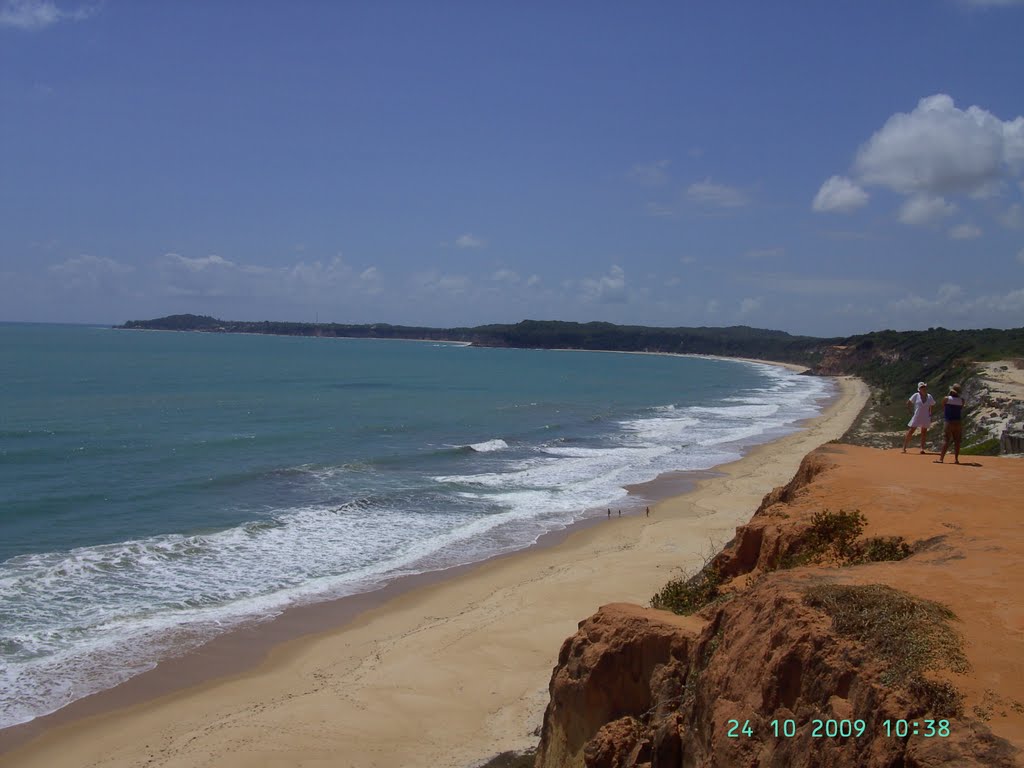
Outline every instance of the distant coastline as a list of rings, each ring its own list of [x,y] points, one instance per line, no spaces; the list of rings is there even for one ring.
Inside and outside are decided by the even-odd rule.
[[[527,320],[513,325],[502,324],[467,327],[443,328],[394,325],[384,323],[368,324],[306,323],[268,321],[229,321],[206,316],[186,314],[147,320],[125,322],[119,329],[167,330],[212,333],[237,333],[321,337],[391,339],[464,343],[477,346],[608,351],[654,352],[755,358],[810,365],[819,354],[823,340],[775,331],[738,326],[726,328],[659,328],[639,326],[621,326],[601,322],[583,323]]]
[[[396,339],[464,344],[483,347],[675,354],[703,356],[800,366],[807,375],[860,377],[871,389],[870,399],[845,439],[858,445],[895,445],[905,427],[905,399],[923,379],[937,392],[958,382],[969,391],[982,391],[980,362],[1024,361],[1024,328],[955,330],[937,328],[919,331],[883,330],[841,338],[819,338],[745,326],[715,327],[668,327],[622,326],[609,323],[524,320],[518,323],[446,328],[376,324],[330,324],[265,321],[229,321],[203,315],[179,314],[149,320],[129,321],[115,328],[177,331],[369,339]],[[979,452],[999,452],[999,440],[990,440],[978,446]],[[982,434],[969,423],[970,432]]]

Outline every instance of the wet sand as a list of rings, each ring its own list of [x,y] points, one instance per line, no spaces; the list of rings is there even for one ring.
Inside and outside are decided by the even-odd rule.
[[[741,460],[717,469],[691,492],[653,504],[650,515],[618,515],[569,532],[556,543],[401,584],[359,599],[311,606],[285,620],[244,630],[117,688],[29,725],[0,732],[0,766],[315,766],[469,766],[504,750],[532,747],[547,698],[546,686],[562,641],[601,604],[618,601],[643,603],[681,569],[691,569],[726,541],[772,487],[789,480],[806,452],[844,433],[868,397],[862,382],[841,379],[841,394],[822,417],[810,421],[802,431],[757,448]]]

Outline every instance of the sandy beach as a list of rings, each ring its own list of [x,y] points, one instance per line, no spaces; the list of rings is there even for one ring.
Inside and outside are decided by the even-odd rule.
[[[718,468],[718,476],[702,480],[695,491],[656,504],[649,518],[629,514],[574,531],[560,543],[493,560],[405,592],[321,633],[279,644],[257,665],[161,696],[44,729],[39,736],[0,755],[0,766],[53,768],[91,766],[471,766],[503,751],[534,747],[547,697],[547,686],[561,643],[600,605],[620,601],[644,604],[671,577],[702,564],[704,557],[722,546],[772,487],[790,480],[805,453],[845,433],[867,398],[867,388],[858,380],[842,379],[839,398],[801,431],[755,449],[740,461]]]

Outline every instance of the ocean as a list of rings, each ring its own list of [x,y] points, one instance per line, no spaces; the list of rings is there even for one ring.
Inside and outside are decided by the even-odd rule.
[[[132,677],[241,623],[267,620],[291,606],[373,590],[398,577],[466,564],[529,546],[545,533],[607,510],[640,511],[646,501],[623,490],[671,471],[707,469],[739,458],[750,447],[798,429],[799,421],[817,415],[835,390],[829,381],[762,364],[676,356],[479,348],[443,343],[129,331],[87,326],[0,324],[0,728],[26,722]]]

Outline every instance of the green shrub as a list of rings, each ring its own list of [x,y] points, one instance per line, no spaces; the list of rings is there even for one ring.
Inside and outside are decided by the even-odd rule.
[[[851,564],[874,562],[895,561],[903,560],[912,554],[912,550],[903,537],[872,537],[856,545],[855,551],[850,560]]]
[[[691,577],[671,580],[651,599],[650,603],[653,608],[669,610],[682,615],[689,615],[714,602],[724,598],[719,589],[723,580],[717,568],[708,564]]]
[[[844,560],[849,558],[854,549],[856,540],[862,532],[867,519],[858,511],[841,511],[834,513],[824,510],[813,515],[811,527],[809,531],[809,549],[819,554],[819,556],[832,557],[838,560]]]
[[[863,530],[866,519],[859,511],[841,511],[834,513],[827,509],[813,514],[810,526],[795,551],[791,552],[782,558],[779,567],[784,569],[800,566],[825,560],[848,561],[856,550],[855,542]]]

